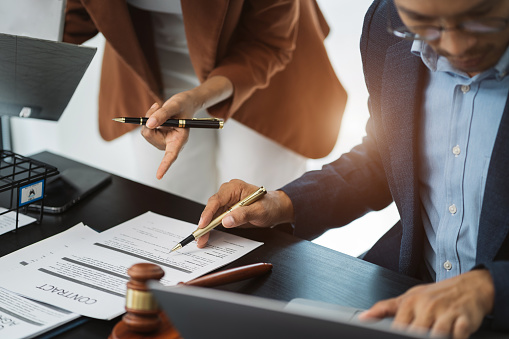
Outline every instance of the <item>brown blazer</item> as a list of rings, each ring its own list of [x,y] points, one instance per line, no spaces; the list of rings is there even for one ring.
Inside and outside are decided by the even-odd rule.
[[[326,156],[334,147],[346,101],[346,93],[337,78],[330,63],[323,42],[329,29],[322,14],[314,0],[181,0],[185,29],[191,61],[200,82],[214,75],[223,75],[230,79],[235,87],[232,97],[208,109],[211,115],[225,119],[231,117],[277,142],[307,157],[317,158]],[[67,0],[64,42],[82,43],[100,32],[104,35],[106,42],[103,60],[99,99],[99,127],[101,135],[105,140],[113,140],[137,126],[113,123],[110,119],[120,116],[142,117],[154,102],[164,103],[159,67],[154,48],[150,14],[126,4],[126,0]]]

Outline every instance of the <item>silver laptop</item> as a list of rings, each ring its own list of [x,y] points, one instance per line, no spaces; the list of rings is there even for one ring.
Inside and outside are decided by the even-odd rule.
[[[390,321],[368,322],[362,322],[356,319],[361,310],[347,307],[315,302],[303,299],[296,299],[289,303],[282,302],[269,299],[212,289],[187,286],[172,286],[166,287],[158,282],[149,282],[149,287],[160,305],[184,339],[214,338],[235,339],[241,339],[319,338],[323,339],[332,338],[375,338],[379,339],[428,338],[428,336],[398,331],[390,328]]]

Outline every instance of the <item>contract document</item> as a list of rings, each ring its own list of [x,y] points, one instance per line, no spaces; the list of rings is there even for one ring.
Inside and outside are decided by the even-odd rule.
[[[31,338],[80,317],[80,315],[55,307],[30,300],[4,289],[0,288],[0,338],[5,339],[22,339]]]
[[[44,304],[27,299],[7,290],[0,288],[0,338],[5,339],[12,339],[31,338],[63,324],[79,318],[79,314],[73,313],[50,305]],[[78,224],[68,230],[7,255],[0,258],[0,267],[2,267],[2,275],[0,282],[10,279],[13,271],[20,267],[25,267],[31,265],[35,265],[40,261],[56,255],[61,251],[97,233],[97,232],[82,224]]]
[[[111,319],[125,312],[125,304],[126,284],[129,279],[127,269],[136,263],[145,262],[159,264],[166,274],[161,281],[164,285],[171,285],[191,280],[225,265],[239,258],[263,244],[262,243],[214,230],[210,233],[210,239],[206,248],[199,250],[194,242],[176,252],[170,253],[171,248],[194,231],[197,225],[148,212],[101,233],[94,234],[86,240],[58,253],[57,258],[50,257],[31,265],[15,269],[8,279],[2,279],[0,286],[30,298],[62,308],[89,317],[101,319]]]
[[[98,233],[82,223],[80,223],[65,231],[28,246],[6,255],[0,258],[0,265],[3,273],[6,273],[0,280],[0,286],[2,281],[10,275],[10,271],[33,264],[57,254],[58,252],[75,246],[78,242],[87,240],[90,237]]]

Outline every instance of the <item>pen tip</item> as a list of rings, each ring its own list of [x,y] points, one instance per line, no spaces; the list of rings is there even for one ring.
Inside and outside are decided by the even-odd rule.
[[[175,251],[183,247],[182,246],[179,242],[178,244],[173,247],[170,252],[170,253]]]
[[[113,118],[112,120],[117,122],[121,122],[124,123],[125,121],[125,119],[123,118]]]

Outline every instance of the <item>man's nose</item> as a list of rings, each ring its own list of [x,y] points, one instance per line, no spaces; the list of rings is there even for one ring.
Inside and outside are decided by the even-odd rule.
[[[461,31],[456,29],[443,31],[439,43],[439,48],[448,54],[448,55],[457,57],[463,55],[474,46],[476,42],[476,38],[472,35]]]

